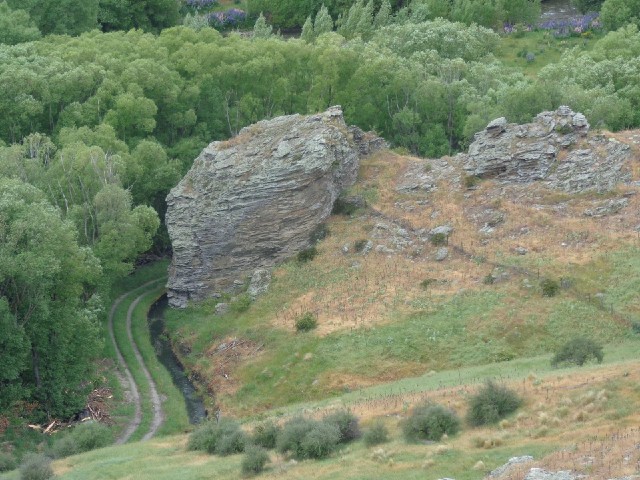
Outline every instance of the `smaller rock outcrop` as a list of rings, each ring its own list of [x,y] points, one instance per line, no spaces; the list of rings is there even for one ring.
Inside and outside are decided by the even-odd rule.
[[[265,291],[271,278],[268,269],[310,245],[313,233],[320,223],[331,213],[335,200],[343,189],[353,184],[356,179],[360,155],[371,153],[387,144],[374,135],[346,125],[340,107],[332,107],[323,113],[309,116],[290,115],[259,122],[242,130],[237,136],[225,142],[214,142],[204,149],[187,174],[167,197],[166,223],[173,247],[173,257],[168,279],[168,298],[171,306],[184,308],[190,299],[202,300],[241,288],[250,276],[249,296],[255,297]]]
[[[592,190],[602,192],[610,190],[620,182],[629,180],[630,176],[624,169],[624,164],[630,153],[629,146],[610,140],[601,135],[589,136],[589,125],[583,114],[573,112],[569,107],[563,106],[554,111],[549,111],[538,114],[532,123],[520,125],[507,123],[504,117],[491,121],[484,130],[476,134],[467,154],[462,156],[464,170],[469,175],[484,178],[496,178],[507,181],[525,183],[544,181],[548,187],[571,193]]]

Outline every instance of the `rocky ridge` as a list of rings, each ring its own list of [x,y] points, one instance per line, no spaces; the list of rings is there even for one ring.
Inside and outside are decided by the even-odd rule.
[[[511,182],[528,183],[541,180],[547,187],[571,193],[590,191],[604,192],[613,189],[617,184],[630,180],[630,174],[623,167],[631,152],[628,146],[602,135],[589,135],[589,125],[584,115],[572,111],[569,107],[562,106],[555,110],[539,113],[531,124],[508,124],[505,118],[498,118],[489,123],[485,129],[475,135],[467,153],[458,157],[467,175],[483,178],[494,178]]]
[[[168,196],[166,221],[173,248],[173,257],[167,286],[170,306],[185,307],[189,301],[215,297],[243,286],[256,270],[260,271],[259,277],[266,278],[262,269],[271,267],[309,246],[311,233],[331,212],[334,203],[341,191],[355,182],[360,157],[386,145],[382,139],[345,124],[341,108],[337,105],[323,113],[309,116],[293,115],[262,121],[244,129],[237,136],[226,142],[213,142],[202,151],[187,174]],[[265,289],[263,282],[259,288],[253,282],[252,297]]]

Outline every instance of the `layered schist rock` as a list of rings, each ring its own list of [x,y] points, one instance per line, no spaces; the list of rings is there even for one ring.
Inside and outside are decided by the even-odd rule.
[[[226,142],[212,142],[196,159],[190,171],[168,195],[166,221],[173,248],[173,258],[169,273],[168,288],[169,303],[175,307],[183,307],[191,300],[201,300],[232,291],[245,283],[257,270],[271,267],[309,246],[311,233],[331,212],[334,202],[342,190],[355,182],[360,152],[368,152],[381,146],[379,138],[346,126],[340,107],[332,107],[324,113],[310,116],[291,115],[260,122],[244,129],[237,136]]]
[[[529,124],[508,124],[504,118],[492,120],[483,131],[476,134],[467,154],[461,156],[466,174],[484,178],[496,178],[514,182],[527,183],[535,181],[544,181],[548,187],[574,193],[593,190],[601,192],[613,189],[616,185],[629,179],[629,172],[624,169],[624,165],[630,154],[629,146],[610,140],[601,135],[589,135],[589,123],[582,114],[573,112],[569,107],[563,106],[552,112],[542,112]]]

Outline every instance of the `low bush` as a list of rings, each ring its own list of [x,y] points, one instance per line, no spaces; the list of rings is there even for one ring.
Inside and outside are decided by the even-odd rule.
[[[447,244],[448,242],[448,238],[446,234],[444,233],[435,233],[431,235],[430,235],[429,239],[431,244],[434,246],[443,246]]]
[[[364,432],[363,438],[365,445],[370,446],[378,445],[389,441],[389,433],[387,428],[382,422],[378,421],[372,425],[369,429]]]
[[[20,466],[20,480],[46,480],[53,477],[54,473],[51,464],[51,459],[41,454],[28,453],[24,456],[22,463]]]
[[[329,456],[332,452],[336,450],[337,446],[340,442],[340,431],[336,425],[324,422],[317,422],[314,426],[304,437],[300,446],[303,453],[303,458],[314,459],[320,459]]]
[[[469,399],[469,408],[467,416],[467,422],[473,426],[477,426],[496,423],[504,417],[518,409],[522,402],[521,398],[513,391],[504,386],[499,385],[492,381],[488,381],[478,392]]]
[[[560,289],[560,284],[556,281],[551,279],[544,279],[540,284],[543,296],[547,297],[551,297],[556,296]]]
[[[304,263],[308,262],[312,260],[317,256],[318,252],[316,247],[312,246],[303,250],[298,253],[296,258],[299,263]]]
[[[228,455],[243,452],[247,442],[247,437],[240,427],[240,424],[236,420],[223,418],[218,423],[211,421],[205,423],[198,428],[190,435],[187,447],[190,450],[205,451],[211,454]]]
[[[17,467],[17,463],[15,458],[11,453],[0,452],[0,472],[10,471],[15,469]]]
[[[247,476],[252,475],[256,475],[262,472],[266,464],[270,459],[268,452],[265,448],[255,445],[249,445],[246,449],[241,464],[241,470],[243,474]]]
[[[563,345],[555,354],[551,361],[551,366],[556,367],[562,364],[574,364],[581,366],[588,361],[592,359],[600,363],[603,361],[603,347],[596,342],[585,337],[576,337]]]
[[[640,334],[640,321],[632,321],[631,324],[631,326],[633,333],[638,334]]]
[[[286,453],[297,459],[323,458],[331,454],[337,447],[340,440],[340,431],[335,425],[324,422],[320,422],[300,417],[296,417],[285,424],[277,440],[277,450],[281,453]]]
[[[88,422],[78,425],[69,433],[55,442],[51,450],[51,454],[56,458],[62,458],[96,449],[105,447],[112,443],[113,439],[112,433],[108,427],[97,422]]]
[[[402,428],[406,440],[411,441],[426,440],[439,441],[444,434],[451,435],[456,434],[460,429],[460,421],[456,413],[439,404],[426,403],[415,407],[409,417],[403,423]]]
[[[335,425],[338,429],[340,434],[340,443],[348,443],[361,437],[362,435],[359,425],[359,419],[351,412],[347,410],[341,410],[324,417],[323,422]]]
[[[314,314],[310,312],[306,312],[306,313],[300,316],[296,321],[295,325],[296,331],[301,332],[306,332],[315,329],[317,326],[317,320]]]
[[[338,198],[334,203],[332,211],[332,214],[339,215],[343,215],[347,216],[351,215],[357,211],[359,207],[356,203],[343,198]]]
[[[329,228],[326,223],[321,223],[310,233],[310,239],[311,243],[315,244],[329,236],[330,232]]]
[[[270,421],[265,423],[257,425],[253,431],[252,442],[256,445],[267,449],[271,449],[275,448],[278,436],[281,430],[280,426]]]
[[[368,240],[364,239],[359,239],[361,240],[357,240],[354,244],[354,250],[357,254],[358,253],[362,252],[365,248],[367,246]]]

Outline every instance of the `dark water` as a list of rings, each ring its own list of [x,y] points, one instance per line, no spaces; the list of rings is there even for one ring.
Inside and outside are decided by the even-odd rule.
[[[156,352],[157,357],[169,372],[175,385],[183,393],[190,422],[194,424],[200,423],[206,416],[204,404],[198,396],[194,386],[184,373],[184,369],[172,350],[169,342],[164,334],[164,313],[168,305],[166,294],[151,306],[148,316],[148,322],[151,340]]]
[[[544,0],[541,4],[541,12],[542,10],[541,21],[543,22],[551,20],[563,20],[580,15],[579,11],[571,4],[570,0]]]

